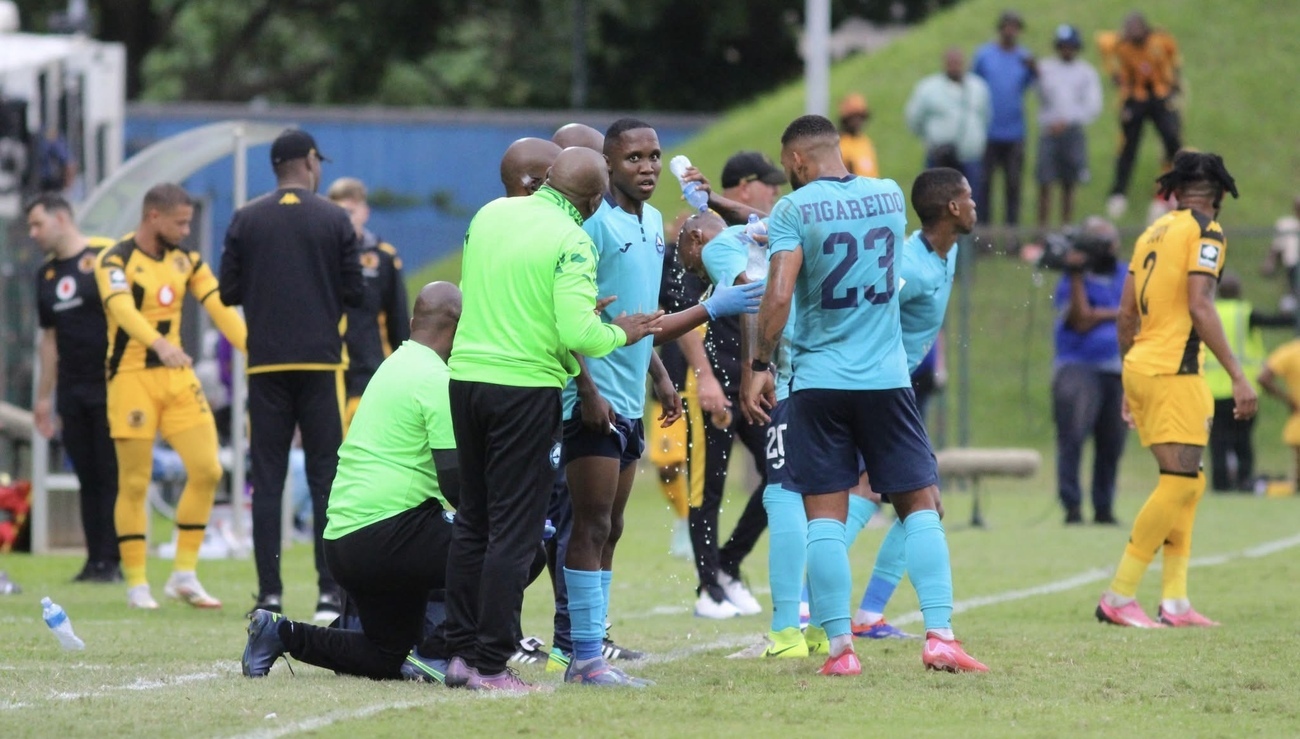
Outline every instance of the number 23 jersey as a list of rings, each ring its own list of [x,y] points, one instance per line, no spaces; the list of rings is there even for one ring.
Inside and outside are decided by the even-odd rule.
[[[1202,374],[1202,343],[1192,324],[1188,304],[1189,275],[1204,274],[1218,280],[1225,262],[1226,242],[1220,225],[1210,217],[1188,209],[1179,209],[1163,216],[1146,229],[1137,241],[1129,269],[1139,311],[1140,325],[1133,344],[1124,360],[1124,371],[1150,376],[1180,374]]]
[[[780,198],[769,219],[769,251],[772,255],[802,247],[803,261],[794,290],[795,323],[792,340],[793,390],[812,389],[878,390],[911,387],[902,339],[898,295],[898,269],[906,228],[905,202],[900,187],[892,180],[850,176],[843,178],[820,178]]]

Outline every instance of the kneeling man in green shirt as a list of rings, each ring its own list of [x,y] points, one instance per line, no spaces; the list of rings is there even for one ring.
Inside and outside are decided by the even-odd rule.
[[[423,287],[415,302],[409,339],[383,361],[367,387],[339,455],[339,464],[330,495],[324,543],[327,564],[360,616],[362,632],[292,621],[276,613],[258,609],[251,617],[241,668],[247,677],[264,677],[278,658],[286,653],[301,661],[345,674],[381,679],[443,680],[423,662],[407,656],[422,639],[429,591],[445,587],[446,565],[454,519],[447,500],[457,500],[456,446],[450,412],[448,359],[461,313],[461,291],[453,284],[438,281]]]

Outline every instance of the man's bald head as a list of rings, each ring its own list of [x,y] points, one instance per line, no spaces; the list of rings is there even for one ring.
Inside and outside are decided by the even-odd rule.
[[[460,289],[452,283],[440,281],[427,284],[420,290],[415,302],[411,320],[411,339],[435,351],[446,361],[450,355],[452,344],[462,309],[462,295]]]
[[[565,196],[579,211],[586,220],[599,208],[600,199],[608,189],[609,178],[608,165],[603,155],[586,147],[570,147],[563,150],[557,157],[548,175],[547,184]]]
[[[583,147],[599,152],[603,152],[604,142],[604,135],[596,129],[581,123],[569,123],[557,129],[552,138],[552,142],[563,148],[576,147]]]
[[[527,196],[536,191],[544,181],[547,172],[561,151],[561,147],[550,141],[532,137],[518,139],[508,147],[500,163],[500,176],[507,197]]]
[[[703,248],[726,228],[726,224],[720,216],[711,210],[691,215],[682,225],[677,236],[678,256],[684,268],[697,275],[707,278],[702,258]]]

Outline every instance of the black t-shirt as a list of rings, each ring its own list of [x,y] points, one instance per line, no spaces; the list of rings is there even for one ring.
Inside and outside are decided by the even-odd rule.
[[[94,273],[96,259],[108,244],[95,242],[76,255],[66,259],[50,259],[43,264],[37,274],[37,296],[40,328],[54,328],[59,357],[57,377],[59,384],[84,383],[104,383],[107,348],[107,324]]]
[[[675,243],[669,243],[666,249],[662,272],[659,298],[660,306],[670,314],[695,306],[707,288],[707,283],[696,275],[687,273],[681,264]],[[660,358],[678,390],[684,390],[688,367],[685,356],[674,340],[658,347]]]

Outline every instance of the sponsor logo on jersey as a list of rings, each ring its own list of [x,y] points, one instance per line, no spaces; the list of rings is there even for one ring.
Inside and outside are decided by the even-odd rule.
[[[278,204],[285,205],[294,205],[301,204],[301,200],[293,192],[286,192],[278,202]]]
[[[556,442],[550,451],[549,460],[553,469],[558,469],[561,457],[561,442]]]
[[[109,285],[111,290],[124,290],[128,289],[128,282],[124,271],[120,268],[114,268],[109,271]]]
[[[157,295],[157,301],[160,306],[167,307],[171,306],[174,302],[176,298],[176,294],[174,288],[169,284],[164,284],[159,289]]]
[[[1200,248],[1199,259],[1200,266],[1212,269],[1217,268],[1220,254],[1220,248],[1217,244],[1203,243]]]
[[[76,279],[69,275],[65,275],[64,277],[60,278],[56,285],[55,294],[59,301],[68,301],[76,295],[77,288]]]

